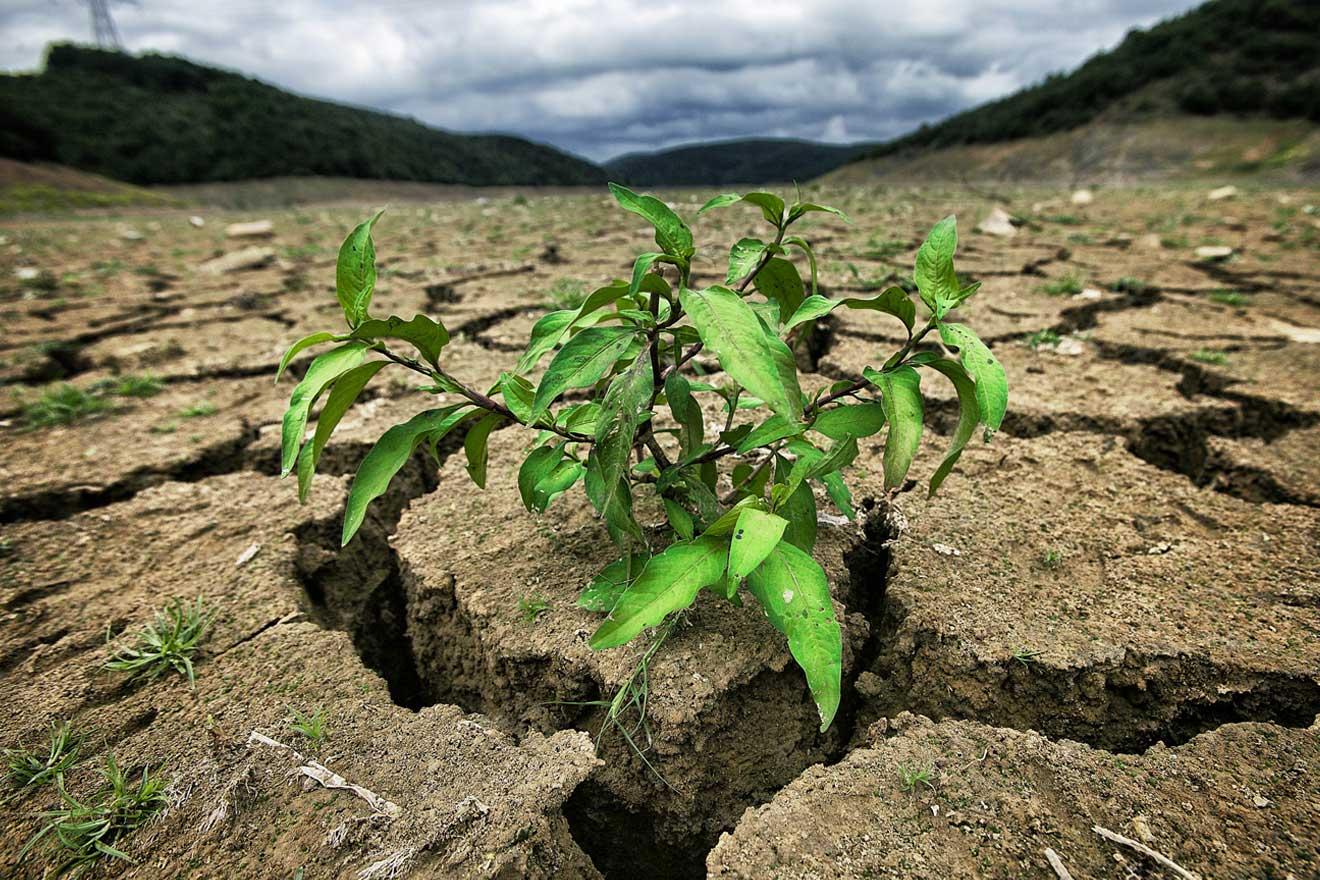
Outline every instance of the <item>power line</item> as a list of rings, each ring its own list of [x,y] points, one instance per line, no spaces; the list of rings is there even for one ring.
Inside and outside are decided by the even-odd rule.
[[[100,48],[123,52],[123,46],[118,32],[110,13],[107,0],[87,0],[91,16],[94,39]]]

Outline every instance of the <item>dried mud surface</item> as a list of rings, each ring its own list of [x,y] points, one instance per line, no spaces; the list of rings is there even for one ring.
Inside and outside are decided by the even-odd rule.
[[[105,864],[102,877],[1056,877],[1043,852],[1052,847],[1077,878],[1174,877],[1154,860],[1096,836],[1093,824],[1136,839],[1203,877],[1320,877],[1320,470],[1320,193],[1247,189],[1222,203],[1191,186],[1099,191],[1086,207],[1053,190],[835,189],[812,194],[848,210],[853,226],[811,221],[824,293],[857,296],[905,279],[925,228],[950,211],[961,219],[960,271],[985,285],[960,316],[990,343],[1010,374],[1010,413],[993,444],[975,442],[935,500],[915,481],[889,502],[880,497],[880,444],[865,443],[852,481],[865,521],[820,526],[819,551],[845,631],[843,708],[826,734],[781,639],[755,610],[700,599],[651,666],[646,762],[609,730],[596,748],[602,709],[643,647],[593,653],[586,643],[597,617],[574,606],[579,588],[608,560],[601,527],[575,495],[536,517],[520,506],[512,469],[527,438],[507,429],[492,436],[489,486],[474,488],[459,457],[412,460],[348,549],[337,547],[346,481],[381,432],[425,406],[411,377],[386,371],[335,433],[306,507],[277,475],[279,416],[291,385],[271,386],[279,354],[295,338],[338,322],[332,287],[337,242],[373,205],[276,210],[263,266],[219,276],[197,271],[203,261],[250,245],[223,238],[224,223],[256,217],[206,211],[201,229],[177,212],[0,223],[0,440],[0,747],[37,744],[52,720],[71,720],[90,736],[68,790],[89,795],[103,755],[171,779],[169,811],[122,843],[137,862]],[[624,275],[650,236],[597,193],[527,193],[395,207],[378,226],[378,312],[440,316],[455,338],[444,354],[450,371],[483,388],[513,363],[531,325],[555,295]],[[197,660],[196,690],[176,676],[131,683],[101,667],[166,601],[201,596],[217,615]],[[805,386],[853,375],[903,342],[898,323],[874,312],[842,311],[801,352]],[[0,800],[0,875],[36,879],[53,861],[48,849],[18,858],[54,793],[7,788]],[[754,214],[725,210],[698,221],[697,284],[722,278],[722,243],[756,232]],[[29,409],[64,383],[97,394],[101,410],[58,427],[29,427]],[[957,416],[950,389],[928,382],[927,447],[912,474],[927,476]],[[311,758],[393,804],[388,812],[297,772]],[[971,231],[996,203],[1027,221],[1008,239]],[[322,708],[329,734],[317,749],[289,727],[290,714]],[[1235,248],[1224,263],[1195,258],[1204,243]],[[131,397],[114,389],[147,376],[155,393]],[[690,216],[709,193],[673,194]],[[261,744],[254,731],[303,753]]]

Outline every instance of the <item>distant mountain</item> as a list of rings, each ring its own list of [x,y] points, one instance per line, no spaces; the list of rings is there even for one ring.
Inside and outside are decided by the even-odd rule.
[[[868,145],[832,145],[792,139],[747,139],[696,144],[648,153],[627,154],[605,162],[605,168],[613,179],[636,186],[679,185],[717,185],[747,183],[779,183],[807,180],[821,175],[845,163],[866,149]]]
[[[1133,30],[1116,49],[1095,55],[1070,74],[1051,76],[1041,83],[862,152],[855,160],[918,156],[932,150],[1055,135],[1096,121],[1127,124],[1155,121],[1178,115],[1227,115],[1320,120],[1320,3],[1315,0],[1212,0],[1191,11],[1144,30]]]
[[[54,162],[138,184],[170,184],[236,180],[291,175],[321,175],[475,185],[565,185],[602,183],[606,173],[596,165],[549,147],[511,136],[457,134],[430,128],[411,119],[298,96],[242,75],[159,54],[135,56],[64,44],[51,46],[44,71],[34,74],[0,75],[0,155],[20,160]]]

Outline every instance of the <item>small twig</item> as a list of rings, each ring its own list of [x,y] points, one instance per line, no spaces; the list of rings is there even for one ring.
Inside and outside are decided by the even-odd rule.
[[[1043,851],[1047,861],[1056,874],[1059,880],[1074,880],[1058,855],[1052,848],[1047,848]]]
[[[1099,825],[1095,825],[1092,830],[1102,837],[1112,842],[1126,846],[1158,863],[1162,866],[1175,873],[1184,880],[1203,880],[1199,875],[1182,867],[1167,857],[1139,842],[1116,833]]]

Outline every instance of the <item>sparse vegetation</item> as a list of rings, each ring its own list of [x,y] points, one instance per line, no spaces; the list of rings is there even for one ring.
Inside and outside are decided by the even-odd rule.
[[[319,706],[309,713],[304,713],[292,707],[289,709],[291,716],[289,723],[290,729],[304,737],[313,749],[319,749],[323,743],[327,734],[328,713]]]
[[[44,392],[38,400],[26,406],[23,414],[24,422],[29,429],[37,429],[69,424],[112,409],[114,404],[103,395],[68,384],[62,384]]]
[[[919,786],[924,786],[930,790],[934,790],[934,771],[933,764],[928,764],[914,767],[900,764],[898,768],[898,774],[900,782],[904,791],[913,794]]]
[[[1209,297],[1213,302],[1237,308],[1245,308],[1251,304],[1251,298],[1235,290],[1225,289],[1220,289],[1210,292]]]
[[[204,607],[202,598],[198,597],[192,604],[188,605],[177,599],[156,614],[154,622],[143,627],[137,635],[136,645],[120,648],[105,666],[108,670],[127,673],[131,679],[143,676],[151,680],[172,669],[187,678],[190,684],[196,684],[192,658],[204,637],[212,616]]]
[[[23,748],[5,749],[3,756],[9,780],[19,787],[36,786],[51,783],[63,788],[64,775],[77,763],[84,736],[78,732],[67,722],[51,723],[47,746],[41,751]]]
[[[139,779],[131,780],[119,767],[113,754],[106,757],[101,773],[103,784],[93,797],[84,802],[73,797],[61,786],[57,788],[63,806],[42,813],[45,824],[20,852],[20,862],[43,839],[51,839],[62,858],[55,870],[55,876],[81,877],[95,870],[102,857],[136,863],[122,848],[123,839],[155,817],[167,804],[165,779],[144,768]]]
[[[1196,362],[1204,364],[1220,366],[1227,364],[1229,359],[1225,352],[1203,348],[1201,348],[1192,352],[1189,357]]]
[[[578,279],[562,278],[556,281],[547,293],[547,304],[552,308],[561,310],[576,309],[583,304],[587,296],[586,283]]]
[[[1081,293],[1084,288],[1084,282],[1079,276],[1073,273],[1069,273],[1057,278],[1053,279],[1040,286],[1039,290],[1051,296],[1075,295]]]
[[[1061,339],[1058,333],[1048,327],[1031,334],[1027,339],[1027,344],[1030,349],[1035,350],[1043,346],[1048,347],[1052,347],[1057,346]]]
[[[527,623],[534,623],[543,615],[549,611],[549,604],[543,597],[524,596],[519,599],[519,609],[522,620]]]
[[[217,406],[213,403],[209,401],[202,401],[186,407],[179,412],[180,418],[198,418],[212,415],[217,412]]]

